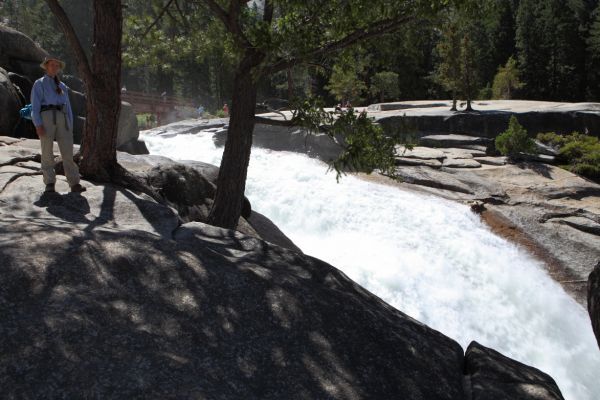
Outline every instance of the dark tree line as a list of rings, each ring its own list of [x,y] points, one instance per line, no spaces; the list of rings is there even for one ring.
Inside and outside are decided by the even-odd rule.
[[[376,40],[366,40],[338,59],[315,59],[313,65],[293,65],[258,82],[257,94],[259,99],[301,97],[315,95],[324,97],[330,105],[339,101],[339,92],[352,93],[347,100],[364,103],[379,101],[381,96],[373,81],[377,73],[397,73],[393,91],[395,100],[402,100],[452,97],[452,91],[434,76],[444,62],[461,60],[446,60],[439,50],[450,24],[458,25],[472,47],[472,98],[490,98],[496,74],[512,57],[516,62],[522,87],[510,93],[515,98],[566,101],[600,101],[600,9],[598,0],[480,0],[476,10],[447,12],[452,18],[416,19],[405,24],[399,29]],[[123,83],[128,89],[181,95],[193,99],[211,109],[218,109],[232,98],[234,77],[237,60],[230,34],[200,1],[126,0],[124,4]],[[66,59],[70,72],[76,72],[74,58],[64,40],[52,33],[60,29],[42,0],[5,0],[0,9],[0,18],[30,35],[44,47]],[[83,47],[89,53],[92,35],[92,2],[65,0],[61,2],[72,21]]]

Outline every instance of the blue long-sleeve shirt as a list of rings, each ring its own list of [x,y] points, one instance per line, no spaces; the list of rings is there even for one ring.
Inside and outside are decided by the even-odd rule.
[[[44,75],[43,77],[36,80],[33,86],[31,94],[32,114],[32,121],[36,127],[43,125],[41,114],[41,105],[64,105],[67,116],[68,125],[72,130],[73,124],[73,115],[68,95],[69,88],[62,82],[60,82],[61,94],[56,93],[56,85],[54,79],[48,75]]]

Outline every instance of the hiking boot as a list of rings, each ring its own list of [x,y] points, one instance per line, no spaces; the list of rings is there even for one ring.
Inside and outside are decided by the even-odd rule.
[[[85,187],[78,183],[78,184],[71,186],[71,192],[74,193],[80,193],[86,191],[86,187]]]
[[[44,193],[54,193],[55,191],[55,183],[50,183],[46,185]]]

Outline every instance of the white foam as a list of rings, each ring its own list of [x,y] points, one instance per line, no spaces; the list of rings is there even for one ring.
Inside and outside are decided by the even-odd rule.
[[[494,234],[465,206],[441,199],[368,182],[349,176],[336,183],[334,173],[326,174],[327,168],[323,163],[299,154],[253,149],[246,191],[254,209],[268,216],[306,253],[327,261],[400,310],[455,339],[465,348],[473,339],[506,355],[547,372],[556,380],[565,398],[571,400],[595,400],[600,398],[600,355],[586,311],[567,295],[544,271],[542,265],[512,244]],[[214,146],[211,135],[201,134],[167,137],[144,137],[151,152],[177,159],[195,159],[219,165],[222,149]]]

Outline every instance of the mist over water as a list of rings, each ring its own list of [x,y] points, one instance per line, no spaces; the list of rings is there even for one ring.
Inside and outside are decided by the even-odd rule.
[[[456,340],[465,348],[473,340],[550,374],[557,382],[567,400],[597,400],[600,396],[600,355],[586,311],[573,300],[546,273],[540,263],[514,245],[492,233],[468,207],[438,198],[369,182],[347,175],[337,185],[334,173],[326,173],[327,165],[300,154],[253,149],[246,191],[254,209],[270,218],[306,253],[331,263],[359,283],[403,312]],[[211,133],[201,133],[195,135],[143,136],[151,153],[182,160],[198,160],[219,165],[222,149],[214,146]]]

